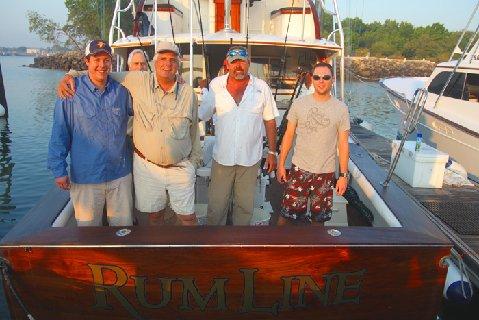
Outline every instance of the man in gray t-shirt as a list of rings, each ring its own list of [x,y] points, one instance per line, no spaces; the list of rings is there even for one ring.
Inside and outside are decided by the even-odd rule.
[[[348,141],[350,125],[348,108],[345,104],[330,95],[333,81],[332,65],[322,62],[315,65],[313,72],[313,79],[314,93],[295,100],[290,109],[287,117],[288,123],[282,142],[277,174],[278,181],[282,183],[287,182],[282,203],[281,214],[278,225],[287,224],[290,220],[317,223],[321,224],[331,219],[333,191],[335,180],[335,163],[337,148],[339,152],[339,166],[340,172],[335,187],[338,194],[343,195],[346,191],[348,175],[349,148]],[[285,162],[292,145],[296,134],[296,143],[292,160],[293,165],[288,176],[286,175]],[[309,198],[311,202],[310,210],[311,216],[307,215],[307,205]]]

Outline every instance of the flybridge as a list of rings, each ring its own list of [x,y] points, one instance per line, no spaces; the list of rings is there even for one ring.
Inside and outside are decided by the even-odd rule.
[[[180,48],[183,58],[181,73],[191,86],[197,78],[210,79],[216,77],[223,62],[226,51],[232,45],[248,46],[252,64],[251,72],[256,76],[266,81],[273,90],[277,101],[289,99],[297,81],[298,70],[305,70],[311,68],[315,61],[326,61],[336,66],[336,56],[339,60],[338,83],[334,87],[334,91],[342,100],[344,95],[344,55],[340,54],[344,45],[344,36],[336,1],[332,1],[331,9],[327,8],[322,0],[314,1],[306,0],[294,2],[296,6],[291,7],[291,0],[258,1],[186,0],[156,1],[148,0],[135,5],[133,1],[123,10],[117,2],[108,39],[117,57],[117,71],[125,70],[127,53],[136,48],[143,48],[153,57],[157,41],[174,41]],[[320,18],[322,11],[333,15],[333,32],[322,37],[320,33]],[[134,20],[134,28],[130,35],[121,28],[119,16],[130,11]]]

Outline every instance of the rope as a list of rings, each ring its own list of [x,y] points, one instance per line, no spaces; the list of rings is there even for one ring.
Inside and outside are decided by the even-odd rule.
[[[436,108],[440,99],[443,95],[453,76],[456,72],[459,65],[464,59],[466,55],[467,52],[469,52],[474,40],[477,36],[479,32],[479,24],[478,24],[475,30],[474,34],[470,39],[468,44],[462,54],[460,58],[455,65],[453,70],[450,74],[440,93],[437,98],[434,105],[434,108]]]
[[[286,65],[286,64],[287,42],[290,24],[291,19],[295,0],[292,0],[291,7],[291,9],[288,21],[286,33],[284,43],[284,48],[283,55],[281,61],[282,61],[282,65],[278,76],[278,79],[283,80],[282,75],[283,77],[282,72]],[[280,83],[277,83],[275,92],[274,99],[276,100]]]
[[[5,281],[7,288],[9,288],[12,294],[17,301],[21,308],[22,308],[26,315],[29,320],[35,320],[35,319],[27,309],[25,305],[22,301],[13,287],[12,283],[9,276],[9,269],[10,271],[8,259],[7,261],[4,257],[0,257],[0,266],[1,272]]]
[[[456,44],[456,47],[458,47],[468,29],[470,24],[476,13],[479,7],[479,1],[478,1],[473,12],[470,16],[468,21],[466,25],[462,31],[461,35],[459,39]],[[451,61],[454,55],[455,48],[454,48],[449,59],[449,61]]]
[[[468,295],[466,295],[464,283],[464,277],[465,275],[468,280],[470,279],[468,275],[467,274],[466,267],[463,259],[461,255],[453,248],[451,250],[451,254],[455,257],[459,264],[459,268],[461,276],[461,288],[463,296],[463,297],[467,299]],[[473,290],[472,285],[470,281],[468,281],[471,296],[473,294]]]

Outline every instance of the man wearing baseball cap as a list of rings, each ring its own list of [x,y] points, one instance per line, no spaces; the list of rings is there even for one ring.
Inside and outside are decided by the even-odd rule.
[[[56,184],[60,189],[69,190],[78,226],[101,226],[103,210],[106,205],[108,223],[113,226],[132,226],[132,208],[133,204],[132,193],[131,154],[126,138],[128,116],[132,114],[131,99],[127,90],[109,76],[112,64],[111,47],[104,40],[94,40],[89,42],[85,50],[85,61],[88,73],[75,79],[75,94],[70,98],[56,100],[52,133],[49,145],[48,167],[54,175]],[[68,175],[66,157],[70,154],[70,175]]]
[[[134,144],[133,161],[133,175],[135,187],[135,206],[139,213],[139,224],[164,224],[164,211],[169,197],[170,206],[177,215],[182,225],[196,225],[197,221],[194,209],[194,187],[196,175],[196,169],[200,164],[202,154],[199,141],[198,122],[198,102],[192,87],[178,81],[177,73],[180,63],[180,52],[178,46],[170,42],[157,42],[154,59],[154,73],[142,71],[112,73],[111,77],[117,80],[129,90],[133,99],[133,140]],[[60,95],[67,94],[69,81],[67,76],[59,86]]]
[[[208,197],[208,224],[213,225],[225,224],[231,197],[233,200],[233,208],[232,217],[234,225],[249,225],[253,213],[255,184],[263,152],[263,123],[266,129],[269,150],[266,162],[268,172],[274,171],[276,164],[276,126],[275,119],[279,114],[270,89],[264,81],[255,77],[248,72],[250,64],[249,54],[245,47],[231,47],[226,54],[226,65],[228,73],[211,80],[209,93],[204,97],[199,111],[200,119],[206,121],[216,114],[215,133],[216,138],[213,153],[213,162]]]

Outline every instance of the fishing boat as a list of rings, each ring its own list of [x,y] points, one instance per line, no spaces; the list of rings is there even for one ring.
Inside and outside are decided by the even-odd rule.
[[[335,218],[323,227],[274,226],[282,194],[280,186],[266,175],[258,177],[256,214],[272,214],[269,222],[248,226],[214,226],[180,227],[176,226],[76,227],[69,193],[53,188],[0,242],[0,255],[4,289],[13,319],[105,319],[291,319],[295,318],[358,319],[434,319],[438,313],[451,254],[451,242],[428,216],[424,208],[392,181],[386,189],[383,185],[386,173],[357,141],[350,140],[350,192],[356,196],[346,201],[336,196],[334,203]],[[296,68],[318,59],[334,63],[339,58],[340,77],[334,91],[341,97],[343,89],[343,34],[336,0],[329,9],[322,1],[301,1],[301,7],[290,6],[291,1],[142,1],[135,7],[133,1],[123,10],[118,0],[110,34],[112,47],[118,56],[118,69],[122,69],[127,54],[139,46],[153,52],[156,40],[176,41],[183,53],[183,76],[191,82],[197,77],[214,78],[229,45],[246,45],[252,56],[251,72],[267,81],[273,89],[278,105],[285,110],[297,87]],[[198,212],[204,210],[209,168],[199,168],[199,178],[196,187]],[[136,23],[132,36],[125,36],[117,23],[120,13],[133,9]],[[334,16],[334,34],[325,39],[320,37],[319,13],[328,11]],[[205,137],[205,159],[211,154]],[[209,32],[200,31],[204,20]],[[366,223],[360,222],[359,216],[367,219]]]
[[[477,160],[479,156],[479,69],[477,32],[473,35],[463,52],[458,47],[469,24],[468,23],[449,60],[438,64],[429,77],[401,77],[381,79],[380,83],[386,90],[394,106],[405,115],[411,104],[411,100],[416,90],[422,88],[426,88],[429,94],[416,132],[421,132],[424,141],[430,145],[449,154],[451,158],[465,168],[470,179],[479,182],[479,165]],[[454,54],[461,54],[460,58],[453,60]],[[477,11],[476,9],[471,19]]]

